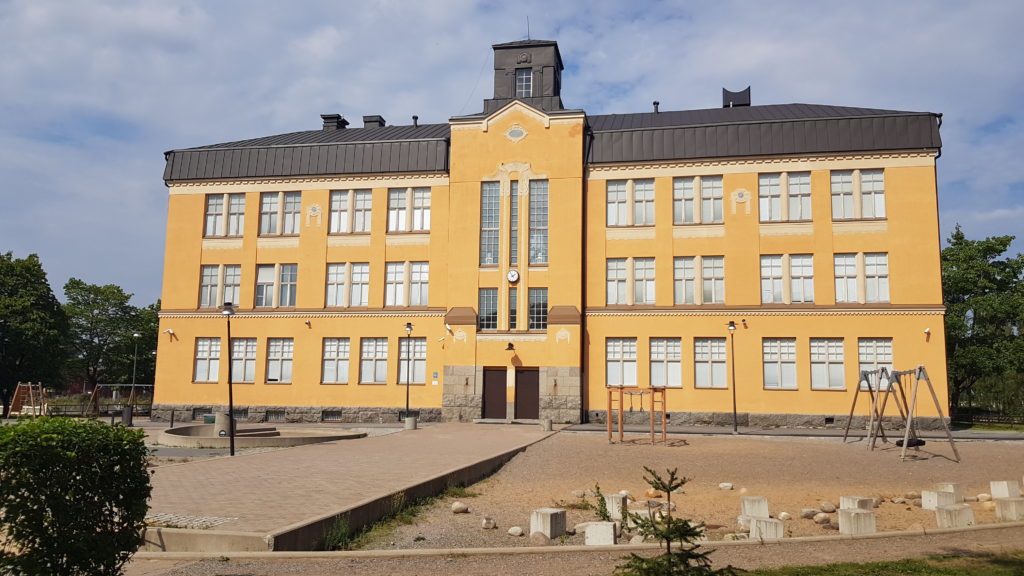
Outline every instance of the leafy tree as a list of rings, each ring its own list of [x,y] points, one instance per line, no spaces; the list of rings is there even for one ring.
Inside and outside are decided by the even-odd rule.
[[[70,337],[68,341],[70,356],[69,360],[70,376],[83,380],[86,390],[94,388],[97,383],[117,383],[130,381],[134,347],[133,336],[138,326],[138,310],[129,303],[132,295],[115,285],[93,285],[72,277],[64,287],[66,302],[64,306],[70,325]]]
[[[0,401],[3,407],[2,416],[8,417],[11,399],[18,382],[42,382],[52,386],[59,374],[63,356],[61,345],[67,333],[67,321],[61,306],[52,291],[38,256],[34,254],[22,259],[16,259],[11,252],[0,254]]]
[[[962,395],[969,393],[980,380],[1021,372],[1024,368],[1024,345],[1020,333],[1024,320],[1024,254],[1000,259],[1013,241],[1013,236],[990,237],[983,240],[968,240],[958,225],[941,254],[944,301],[947,308],[945,325],[951,413],[959,406]]]
[[[141,536],[151,490],[147,461],[148,457],[143,431],[119,426],[107,426],[97,422],[43,417],[0,428],[0,529],[5,534],[0,549],[0,573],[23,575],[55,574],[76,576],[121,574],[124,565],[143,542]]]

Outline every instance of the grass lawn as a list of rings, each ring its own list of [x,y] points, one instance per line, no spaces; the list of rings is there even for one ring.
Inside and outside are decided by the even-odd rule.
[[[860,564],[843,563],[820,566],[792,567],[758,570],[748,573],[757,576],[880,576],[903,575],[940,576],[1017,576],[1024,575],[1024,550],[1006,554],[937,557],[920,560],[906,560]]]

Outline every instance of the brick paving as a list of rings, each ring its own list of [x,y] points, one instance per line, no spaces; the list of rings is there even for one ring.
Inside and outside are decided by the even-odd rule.
[[[361,503],[394,493],[425,481],[534,443],[552,434],[532,425],[490,425],[446,423],[423,426],[418,429],[380,436],[315,444],[286,449],[224,457],[158,467],[154,472],[150,514],[194,518],[214,518],[227,521],[216,524],[216,530],[267,534],[279,529],[349,509]]]

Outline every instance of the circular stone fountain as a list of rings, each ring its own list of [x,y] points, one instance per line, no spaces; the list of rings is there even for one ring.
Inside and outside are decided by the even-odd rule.
[[[274,427],[245,427],[237,426],[235,436],[235,447],[239,449],[262,447],[286,447],[340,440],[362,438],[367,436],[366,432],[335,430],[328,431],[312,429],[291,428],[281,431]],[[215,424],[186,425],[165,430],[159,435],[158,442],[162,446],[193,448],[228,448],[230,440],[227,433],[226,415],[222,421]]]

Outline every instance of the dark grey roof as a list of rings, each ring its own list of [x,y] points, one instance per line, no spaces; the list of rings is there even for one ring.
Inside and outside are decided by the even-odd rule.
[[[304,131],[186,149],[173,150],[166,153],[165,181],[270,177],[413,172],[443,172],[448,170],[448,138],[451,130],[448,124]]]
[[[604,163],[747,156],[933,149],[941,148],[938,126],[939,114],[804,104],[786,104],[638,114],[589,116],[588,120],[593,136],[589,146],[588,163]]]

